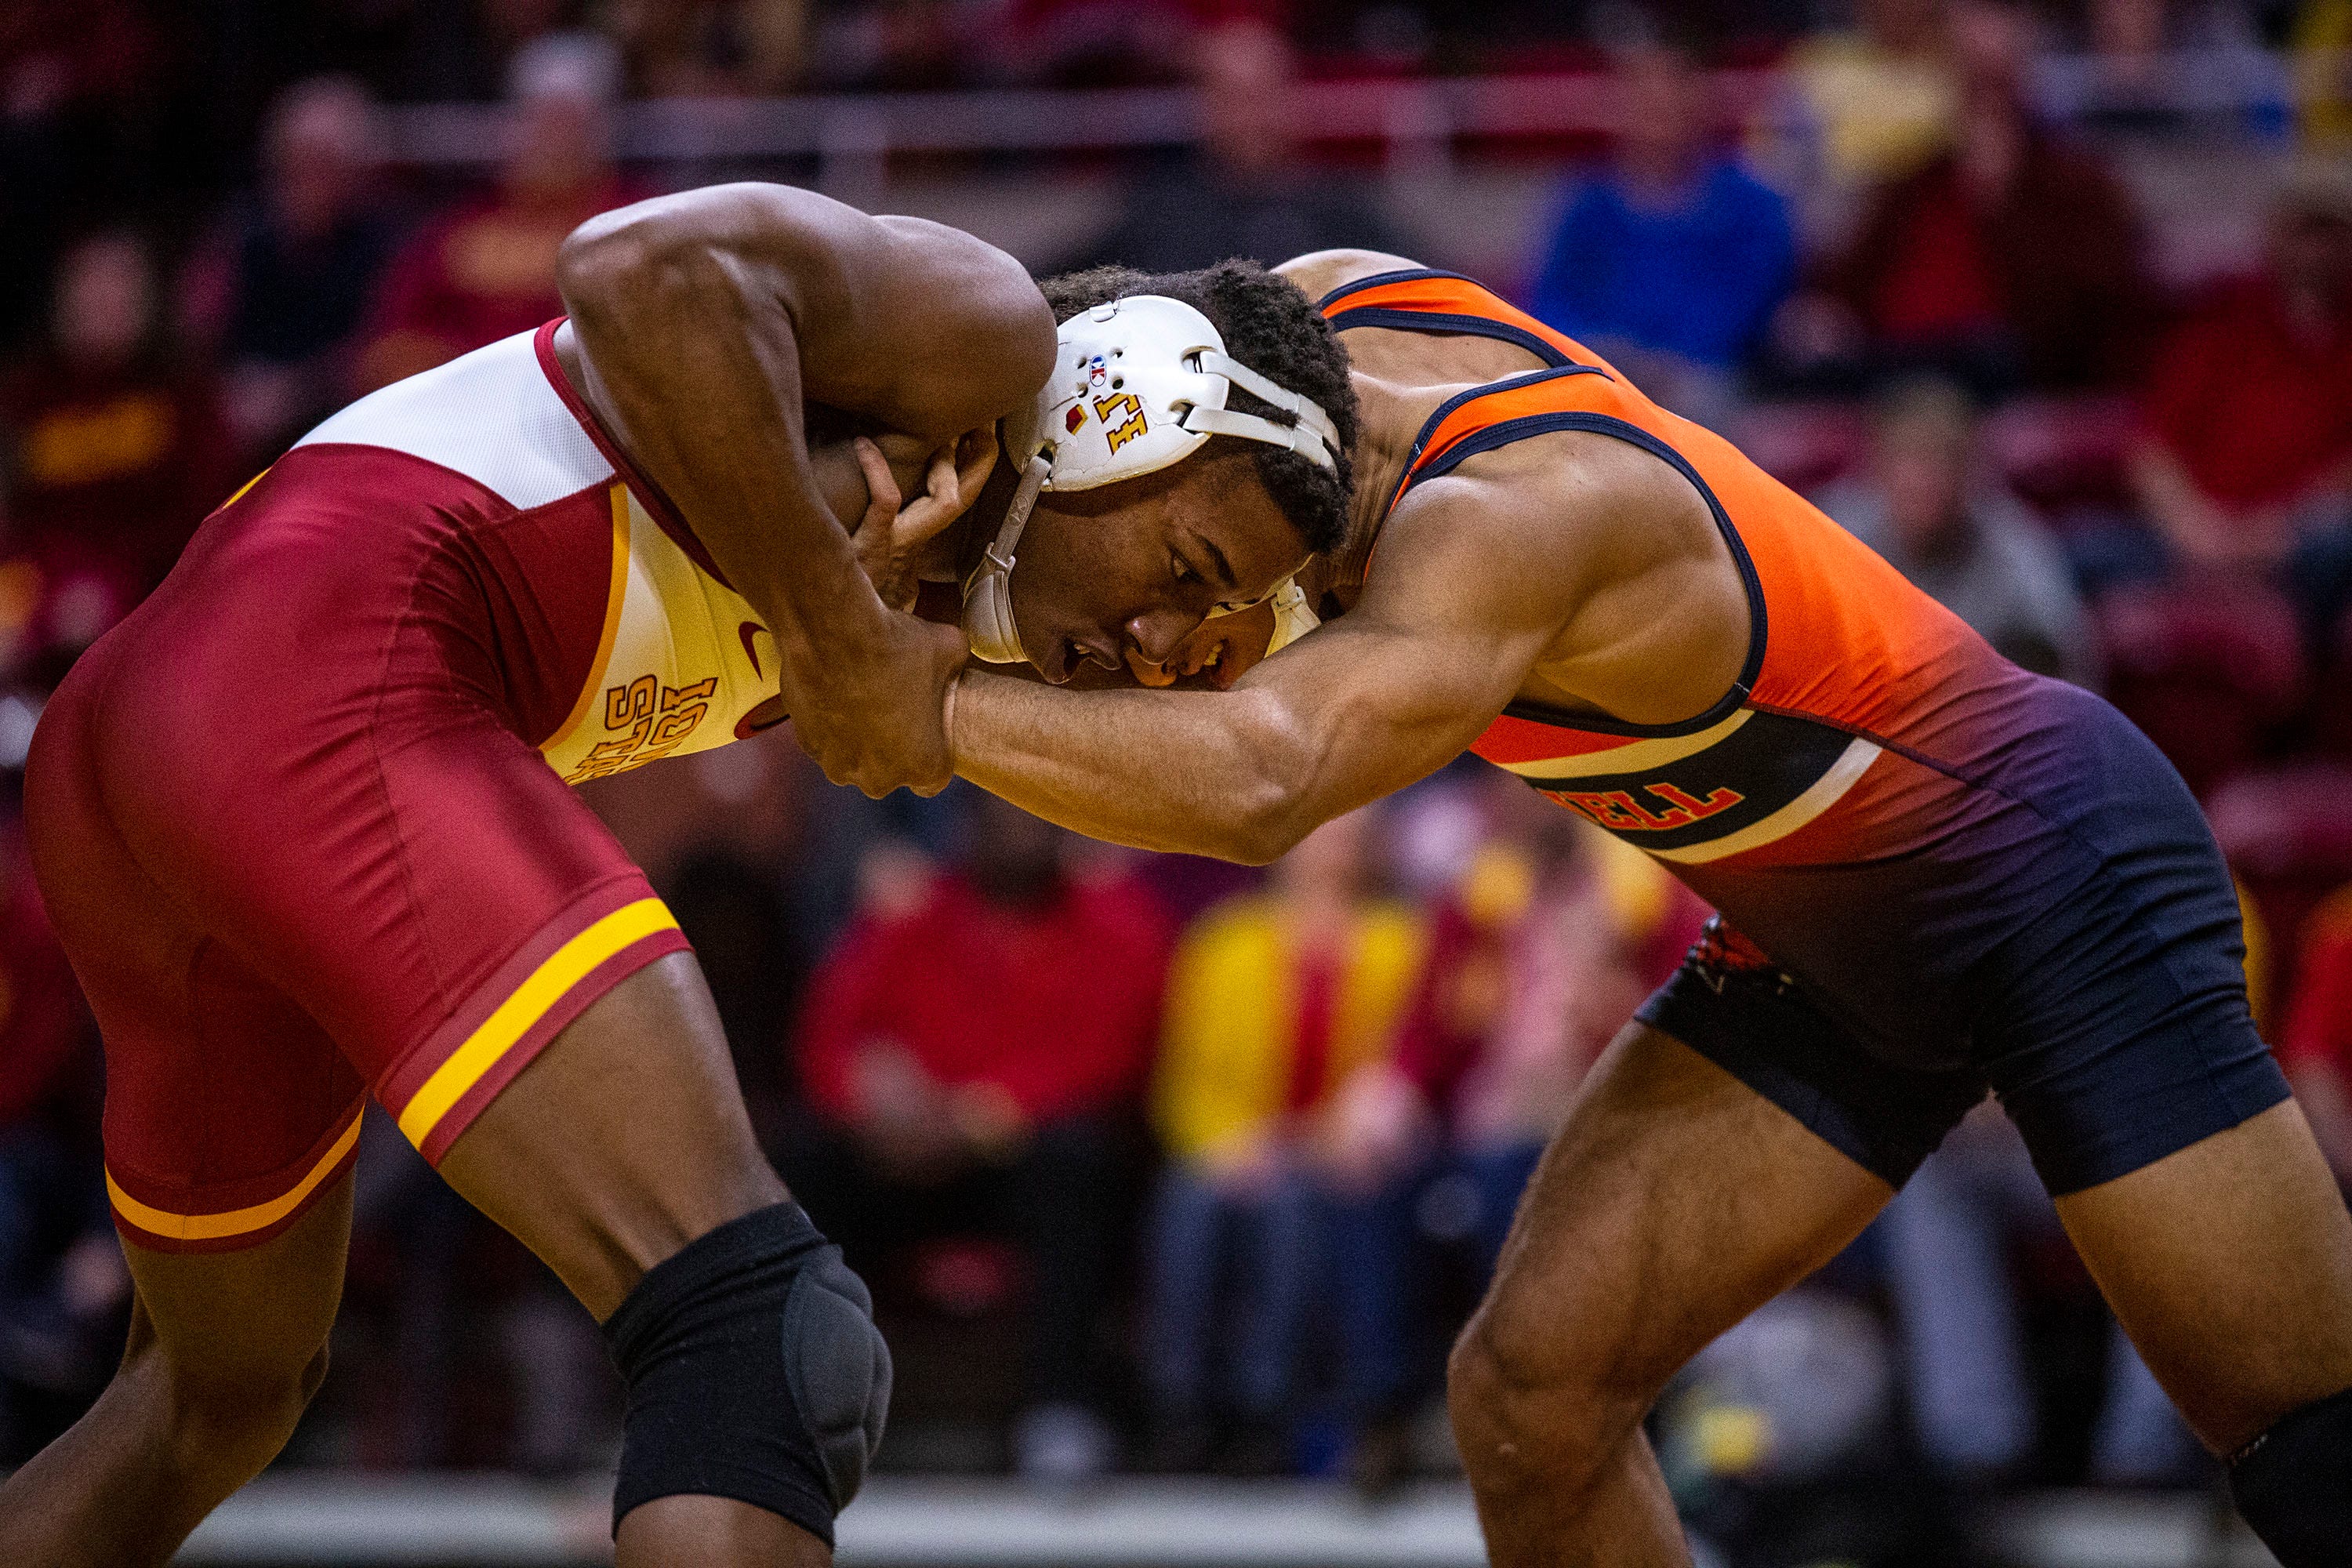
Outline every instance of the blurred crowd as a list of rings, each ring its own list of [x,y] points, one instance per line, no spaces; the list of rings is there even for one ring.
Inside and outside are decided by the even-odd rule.
[[[1360,245],[1447,262],[1495,247],[1386,189],[1294,112],[1303,79],[1545,71],[1596,93],[1608,132],[1483,151],[1551,191],[1535,243],[1490,282],[1612,358],[1669,406],[1724,431],[2022,664],[2105,692],[2159,742],[2200,793],[2242,881],[2258,1008],[2340,1173],[2352,1184],[2352,0],[1895,0],[1454,5],[1052,0],[22,0],[0,10],[0,1464],[54,1431],[104,1377],[126,1304],[98,1175],[96,1043],[26,875],[15,782],[42,698],[76,655],[155,585],[203,517],[320,416],[358,395],[556,315],[554,249],[580,219],[677,181],[615,155],[614,118],[631,100],[950,87],[1189,84],[1197,139],[1115,165],[1100,225],[1032,264],[1174,267]],[[589,786],[696,941],[763,1140],[807,1205],[875,1281],[905,1370],[890,1461],[1077,1480],[1118,1468],[1340,1475],[1372,1491],[1445,1459],[1434,1400],[1446,1341],[1491,1270],[1517,1197],[1585,1070],[1706,913],[1652,866],[1515,787],[1459,770],[1319,832],[1266,874],[1087,846],[982,796],[845,800],[777,736]],[[2079,1271],[2005,1122],[1969,1121],[1850,1257],[1710,1351],[1657,1417],[1677,1497],[1744,1562],[1895,1561],[1954,1503],[2028,1480],[2194,1485],[2201,1461]],[[308,1462],[570,1468],[608,1461],[613,1415],[594,1340],[537,1268],[372,1124],[337,1375],[296,1447]],[[388,158],[392,105],[496,100],[507,111],[478,178]],[[1812,1542],[1825,1493],[1861,1540]]]

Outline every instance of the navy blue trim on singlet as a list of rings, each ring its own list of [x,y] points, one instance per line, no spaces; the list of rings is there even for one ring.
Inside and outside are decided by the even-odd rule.
[[[1537,436],[1562,431],[1579,431],[1613,437],[1651,453],[1681,473],[1704,499],[1739,572],[1751,616],[1749,646],[1738,679],[1719,701],[1692,719],[1668,725],[1636,724],[1599,715],[1570,713],[1531,702],[1513,701],[1503,711],[1509,716],[1590,732],[1640,737],[1672,737],[1697,732],[1722,721],[1749,699],[1764,661],[1767,634],[1766,605],[1759,577],[1735,525],[1713,490],[1685,457],[1657,436],[1619,417],[1580,410],[1558,410],[1501,421],[1464,437],[1423,468],[1409,470],[1391,501],[1391,510],[1412,483],[1444,475],[1471,457]],[[1529,379],[1523,376],[1450,398],[1443,413],[1470,399]],[[1434,426],[1424,426],[1423,440]]]
[[[1409,449],[1404,468],[1381,512],[1382,525],[1415,477],[1415,470],[1430,441],[1444,420],[1466,404],[1487,395],[1570,375],[1589,374],[1606,374],[1597,367],[1572,364],[1523,373],[1502,380],[1475,385],[1444,400],[1424,421]]]
[[[1326,310],[1334,302],[1358,292],[1393,283],[1437,279],[1445,279],[1465,282],[1484,289],[1486,286],[1465,275],[1443,269],[1416,268],[1398,269],[1370,275],[1339,286],[1316,301],[1318,311]]]
[[[1327,318],[1335,332],[1366,327],[1443,334],[1475,335],[1508,342],[1528,352],[1556,369],[1574,363],[1566,353],[1537,334],[1523,328],[1486,317],[1458,313],[1415,310],[1391,307],[1364,306],[1340,311]],[[1605,374],[1596,367],[1583,367]]]

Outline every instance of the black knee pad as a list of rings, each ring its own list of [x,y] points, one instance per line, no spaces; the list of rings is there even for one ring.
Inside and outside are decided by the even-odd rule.
[[[2352,1562],[2352,1390],[2347,1390],[2290,1412],[2229,1461],[2230,1489],[2241,1515],[2284,1568],[2340,1568]]]
[[[739,1500],[777,1513],[832,1544],[835,1515],[855,1495],[882,1434],[892,1379],[889,1353],[872,1320],[870,1293],[796,1204],[786,1203],[729,1222],[650,1270],[604,1327],[605,1341],[629,1388],[614,1525],[636,1505],[670,1494],[711,1495]]]

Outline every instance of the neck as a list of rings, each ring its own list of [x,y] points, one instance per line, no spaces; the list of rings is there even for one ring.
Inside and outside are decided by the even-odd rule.
[[[1351,455],[1355,482],[1347,542],[1333,558],[1335,584],[1360,584],[1392,498],[1412,459],[1413,443],[1427,412],[1398,395],[1398,387],[1355,372],[1351,377],[1359,400],[1359,436]]]

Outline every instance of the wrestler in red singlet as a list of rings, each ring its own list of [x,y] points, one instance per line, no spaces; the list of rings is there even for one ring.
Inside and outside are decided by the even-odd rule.
[[[651,488],[638,483],[553,363],[553,322],[376,393],[327,421],[210,518],[163,588],[76,667],[46,712],[27,778],[42,884],[109,1042],[106,1166],[118,1224],[144,1247],[178,1250],[247,1247],[289,1226],[352,1158],[362,1100],[373,1091],[431,1161],[570,1019],[630,973],[685,943],[667,909],[567,784],[731,740],[776,686],[774,650],[756,619]]]

